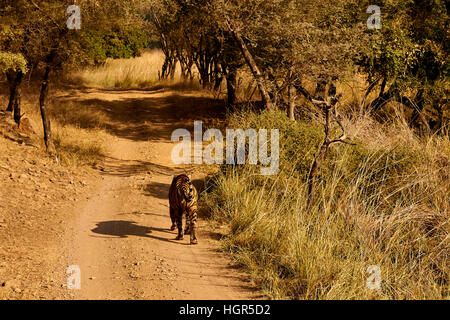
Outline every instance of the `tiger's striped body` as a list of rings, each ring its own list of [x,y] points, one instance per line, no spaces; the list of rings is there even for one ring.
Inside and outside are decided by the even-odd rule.
[[[173,178],[169,191],[170,216],[172,221],[171,231],[178,227],[178,235],[176,240],[181,240],[184,238],[184,234],[190,234],[190,240],[191,244],[197,244],[198,242],[196,234],[197,224],[197,213],[198,209],[197,205],[198,195],[196,189],[187,175],[183,174]],[[186,214],[186,226],[183,234],[182,222],[183,214]]]

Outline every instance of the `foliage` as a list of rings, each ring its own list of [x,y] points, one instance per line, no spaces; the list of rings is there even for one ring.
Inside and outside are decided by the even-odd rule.
[[[428,117],[442,125],[445,118],[444,114],[447,102],[445,97],[448,93],[449,69],[449,36],[447,31],[449,27],[448,4],[444,1],[401,0],[403,1],[382,1],[382,29],[378,32],[372,32],[369,46],[363,48],[364,55],[357,63],[368,76],[370,82],[380,79],[384,83],[380,89],[380,97],[385,93],[384,99],[391,98],[419,111],[425,110]],[[408,103],[411,98],[412,104]]]
[[[88,30],[81,35],[80,36],[80,48],[87,56],[88,61],[95,64],[103,62],[108,58],[112,58],[116,59],[123,58],[130,58],[138,56],[148,45],[147,39],[147,35],[142,29],[134,28],[136,29],[111,31],[97,30]]]
[[[4,73],[11,70],[15,72],[20,71],[25,74],[28,70],[27,67],[27,63],[23,55],[19,54],[14,54],[6,52],[1,52],[0,50],[0,71]]]

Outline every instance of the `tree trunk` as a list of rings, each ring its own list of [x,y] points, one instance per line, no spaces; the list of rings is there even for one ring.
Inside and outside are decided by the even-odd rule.
[[[307,208],[310,209],[315,200],[315,196],[314,192],[317,179],[317,174],[322,162],[326,157],[328,150],[331,141],[329,137],[330,129],[330,107],[326,106],[321,110],[323,110],[325,118],[324,131],[325,135],[324,140],[314,160],[309,173],[307,181],[308,191]]]
[[[209,88],[211,88],[210,77],[210,59],[208,54],[204,52],[200,52],[202,53],[199,53],[196,60],[196,64],[198,71],[200,75],[200,81],[204,89]]]
[[[208,71],[203,70],[200,72],[200,76],[203,89],[210,88],[210,80]]]
[[[253,57],[249,51],[240,33],[233,24],[230,19],[228,22],[228,26],[229,30],[233,35],[243,55],[245,60],[249,67],[256,81],[264,104],[267,109],[272,111],[276,109],[275,108],[271,100],[264,82],[264,78],[259,69]]]
[[[170,60],[168,56],[166,56],[163,64],[160,76],[160,80],[166,79],[167,78],[169,63]]]
[[[322,162],[325,158],[329,147],[328,137],[326,137],[325,140],[321,146],[317,155],[314,160],[309,173],[308,178],[308,193],[307,206],[309,209],[314,201],[314,192],[317,179],[317,174]]]
[[[10,93],[8,105],[6,111],[11,112],[13,112],[14,108],[14,104],[16,99],[17,90],[21,83],[23,75],[21,71],[16,72],[10,71],[6,73],[10,89]]]
[[[184,62],[180,60],[179,59],[180,64],[181,74],[181,78],[182,80],[186,80],[188,76],[187,75],[187,68]]]
[[[21,115],[21,85],[23,78],[24,74],[20,70],[17,74],[15,81],[15,93],[13,109],[14,111],[14,121],[18,124],[16,125],[20,125]]]
[[[173,80],[175,76],[177,61],[176,57],[172,55],[171,61],[170,62],[170,66],[169,71],[170,69],[169,75],[170,73],[170,79]]]
[[[48,94],[49,84],[49,78],[52,67],[51,65],[57,52],[51,52],[47,60],[47,65],[45,69],[44,77],[43,77],[41,85],[39,102],[40,104],[40,110],[43,124],[44,134],[44,139],[46,146],[48,152],[53,155],[56,155],[56,150],[53,142],[51,128],[51,123],[49,117],[46,103]]]
[[[227,73],[226,77],[227,87],[227,97],[228,95],[227,104],[227,109],[231,111],[235,109],[236,103],[236,93],[237,85],[236,70],[232,70]]]

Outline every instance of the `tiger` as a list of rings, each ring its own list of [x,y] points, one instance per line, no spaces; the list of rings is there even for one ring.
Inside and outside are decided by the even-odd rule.
[[[169,191],[170,217],[172,222],[171,231],[175,230],[175,228],[178,228],[178,235],[175,240],[184,240],[184,234],[190,234],[190,244],[198,244],[198,241],[196,233],[197,229],[197,214],[198,208],[197,204],[198,198],[198,194],[196,189],[191,180],[191,176],[184,174],[173,177],[173,179]],[[186,215],[186,225],[183,235],[182,220],[184,212]]]

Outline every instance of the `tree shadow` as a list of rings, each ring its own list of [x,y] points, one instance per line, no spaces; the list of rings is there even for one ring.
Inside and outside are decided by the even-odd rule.
[[[193,131],[193,120],[202,120],[205,127],[215,119],[222,119],[226,116],[224,102],[213,98],[185,96],[175,93],[159,96],[151,96],[154,90],[104,90],[80,92],[87,97],[82,97],[78,94],[68,94],[54,99],[60,108],[64,108],[64,102],[72,101],[82,108],[103,113],[107,119],[104,125],[109,132],[116,136],[136,141],[169,141],[174,127],[184,128]],[[135,94],[148,92],[150,96],[137,97],[126,97],[127,94]],[[113,100],[108,100],[100,95],[109,92],[115,95]],[[74,117],[74,126],[78,123]],[[90,99],[89,94],[94,94]]]
[[[97,223],[95,228],[91,230],[94,233],[109,236],[113,236],[121,238],[128,238],[129,236],[133,236],[144,237],[158,240],[168,242],[175,243],[183,245],[191,245],[188,243],[184,243],[180,241],[175,240],[176,234],[172,232],[168,229],[149,227],[142,226],[138,225],[133,221],[115,220],[113,221],[105,221]],[[163,232],[173,235],[173,239],[154,235],[150,234],[154,231]]]
[[[131,235],[135,236],[144,237],[148,237],[148,233],[152,233],[151,228],[137,225],[132,221],[128,221],[118,220],[116,221],[106,221],[97,223],[96,227],[90,231],[94,233],[100,234],[104,235],[115,236],[122,238],[126,238]]]
[[[152,182],[148,184],[147,184],[145,188],[144,189],[145,195],[148,196],[155,197],[159,199],[166,200],[168,199],[170,184],[161,183],[157,182]]]
[[[160,199],[167,200],[168,200],[168,196],[171,183],[168,183],[150,182],[152,183],[147,184],[145,188],[144,187],[145,195],[148,196],[152,196]],[[192,182],[196,189],[199,194],[205,190],[206,182],[202,179],[194,179],[196,180],[192,180]],[[168,172],[165,174],[173,174],[176,170],[177,172],[177,168],[174,168],[172,172]]]
[[[124,160],[118,159],[108,156],[105,157],[106,162],[105,163],[104,168],[102,168],[102,174],[105,175],[128,177],[135,175],[139,175],[143,173],[159,174],[168,175],[173,174],[178,171],[183,169],[180,167],[171,167],[157,164],[152,162],[139,160]]]
[[[132,215],[138,216],[142,215],[153,216],[165,217],[169,218],[169,213],[165,214],[161,214],[155,213],[147,212],[133,211],[135,212],[127,213],[121,213],[117,215],[125,215],[123,216]]]

